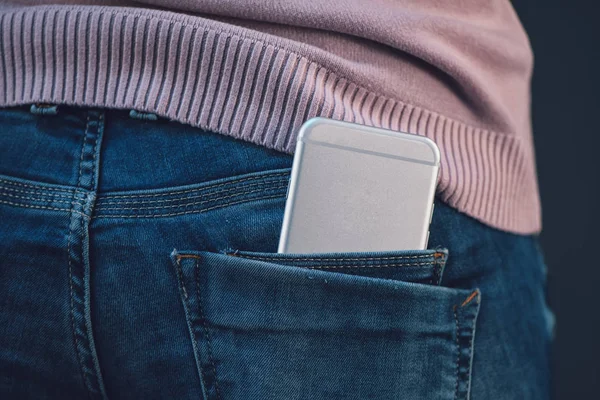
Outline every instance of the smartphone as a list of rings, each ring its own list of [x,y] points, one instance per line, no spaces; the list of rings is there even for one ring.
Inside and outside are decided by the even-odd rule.
[[[278,249],[279,253],[361,252],[425,249],[427,245],[440,161],[439,149],[433,141],[424,137],[322,118],[313,118],[300,127],[286,202],[284,217]]]

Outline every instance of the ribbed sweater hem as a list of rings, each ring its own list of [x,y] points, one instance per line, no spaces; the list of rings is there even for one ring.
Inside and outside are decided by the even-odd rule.
[[[540,207],[531,144],[511,135],[475,127],[426,109],[375,93],[322,65],[309,49],[284,47],[276,38],[238,28],[219,29],[217,24],[199,25],[197,17],[166,18],[170,13],[125,8],[53,6],[4,10],[0,15],[0,107],[37,103],[63,104],[101,108],[134,109],[293,154],[298,127],[311,117],[320,116],[427,136],[439,145],[442,156],[438,195],[447,204],[497,229],[522,234],[536,233],[541,229]]]

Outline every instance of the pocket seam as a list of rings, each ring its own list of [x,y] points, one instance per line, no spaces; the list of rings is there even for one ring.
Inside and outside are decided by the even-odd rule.
[[[363,269],[401,267],[419,267],[429,266],[433,269],[432,275],[428,281],[429,285],[440,286],[441,282],[442,272],[444,268],[447,255],[447,250],[435,250],[432,254],[412,255],[413,256],[404,255],[380,257],[351,257],[333,258],[325,257],[321,258],[309,257],[286,257],[283,255],[274,254],[271,256],[257,256],[230,249],[220,252],[228,256],[261,261],[272,263],[278,263],[285,265],[290,262],[316,262],[320,264],[316,265],[294,265],[295,267],[316,270],[325,270],[339,269],[337,270],[352,269],[356,270]],[[345,265],[344,263],[351,261],[360,261],[368,265]],[[430,259],[430,261],[422,262],[401,262],[408,260],[417,260]],[[383,264],[377,264],[381,261],[391,261]]]
[[[218,381],[216,367],[214,361],[209,330],[205,318],[200,290],[198,257],[184,256],[173,253],[171,257],[175,256],[173,263],[175,267],[177,279],[181,288],[180,295],[183,305],[193,350],[198,373],[203,388],[203,392],[209,388],[208,383],[202,365],[202,354],[199,348],[199,342],[202,340],[199,338],[191,318],[191,313],[198,313],[197,317],[201,320],[202,329],[207,348],[207,362],[211,365],[213,375],[212,381],[216,396],[216,400],[220,400],[221,396]],[[180,261],[184,258],[194,258],[194,278],[196,286],[196,298],[198,309],[194,311],[189,299],[190,295],[185,282],[186,278]]]
[[[248,255],[237,252],[225,252],[226,255],[236,257],[266,261],[316,261],[320,262],[335,261],[341,262],[352,261],[368,261],[391,260],[416,259],[432,258],[436,259],[445,257],[443,253],[439,252],[432,254],[425,255],[405,256],[377,257],[365,257],[345,258],[347,257],[339,258],[313,258],[303,257],[289,258],[284,256],[262,257]],[[435,263],[435,260],[431,262],[427,262],[427,264]]]
[[[130,211],[148,211],[153,210],[162,211],[168,209],[187,207],[202,204],[210,203],[246,195],[265,191],[265,189],[276,190],[286,188],[288,185],[280,184],[281,185],[272,186],[264,185],[264,188],[255,189],[246,191],[242,191],[224,196],[217,197],[185,203],[186,198],[178,199],[173,199],[176,201],[183,201],[182,204],[154,206],[130,207],[108,207],[98,206],[97,211],[117,210]],[[227,192],[231,192],[235,190],[230,190]],[[222,194],[219,191],[217,195]],[[201,195],[196,197],[202,197]]]
[[[213,189],[228,185],[235,185],[244,182],[255,180],[267,180],[270,178],[278,178],[290,174],[289,170],[284,172],[266,173],[250,177],[236,179],[232,179],[216,184],[208,184],[207,186],[203,186],[205,183],[196,184],[200,187],[190,189],[167,191],[163,193],[152,193],[145,195],[143,193],[135,194],[125,194],[121,195],[117,194],[110,194],[102,195],[103,200],[109,199],[107,200],[122,198],[144,198],[142,197],[150,198],[164,196],[169,196],[186,194],[199,191],[204,191],[209,189]],[[250,185],[255,185],[258,183],[254,183]],[[145,190],[141,190],[138,192],[142,192]],[[214,192],[218,192],[221,190],[217,190]],[[117,202],[117,200],[111,202]]]
[[[207,342],[207,351],[208,361],[212,367],[214,378],[214,386],[216,394],[216,400],[220,400],[221,396],[218,381],[217,373],[213,355],[212,345],[210,337],[210,332],[207,325],[204,310],[203,301],[201,296],[200,289],[199,269],[198,258],[194,262],[194,271],[196,287],[196,295],[198,299],[198,307],[199,315],[202,321],[202,323],[205,339]]]
[[[473,345],[476,327],[476,323],[479,312],[481,292],[477,288],[460,304],[453,305],[453,312],[456,325],[455,329],[457,354],[456,359],[456,368],[455,370],[456,378],[454,400],[465,399],[469,399],[470,394],[471,382],[472,365],[474,349]],[[475,308],[470,317],[471,323],[469,327],[465,324],[461,315],[460,311],[467,307]],[[464,336],[463,332],[466,328],[469,332],[468,342],[464,343]],[[474,305],[470,305],[474,301]]]

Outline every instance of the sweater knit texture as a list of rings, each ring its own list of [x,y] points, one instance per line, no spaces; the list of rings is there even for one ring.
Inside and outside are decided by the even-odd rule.
[[[472,0],[450,1],[426,0],[339,0],[334,2],[310,0],[151,0],[137,1],[91,0],[19,1],[0,4],[0,107],[39,103],[62,104],[143,111],[292,154],[300,125],[310,117],[320,116],[427,136],[439,145],[442,156],[437,194],[445,203],[495,228],[521,234],[537,233],[542,227],[530,119],[530,82],[533,59],[527,36],[508,0]]]

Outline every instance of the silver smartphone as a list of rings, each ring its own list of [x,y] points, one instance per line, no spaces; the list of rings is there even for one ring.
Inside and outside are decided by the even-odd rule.
[[[278,253],[360,252],[417,249],[425,249],[427,245],[440,160],[439,149],[433,141],[423,137],[322,118],[314,118],[304,123],[299,133],[287,198]]]

